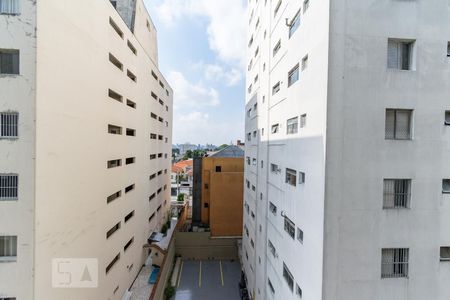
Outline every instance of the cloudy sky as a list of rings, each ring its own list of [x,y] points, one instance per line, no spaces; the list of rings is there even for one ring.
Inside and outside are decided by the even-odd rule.
[[[174,90],[174,122],[173,143],[179,143],[190,142],[196,144],[212,143],[218,145],[244,138],[244,110],[245,94],[244,79],[246,27],[245,0],[144,0],[158,32],[159,63],[160,68]]]

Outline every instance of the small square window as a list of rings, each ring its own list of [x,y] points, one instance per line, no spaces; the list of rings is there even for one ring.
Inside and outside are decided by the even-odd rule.
[[[222,168],[221,170],[221,166],[216,166],[215,169],[216,172],[221,172]]]
[[[448,246],[444,247],[441,247],[440,250],[440,260],[443,261],[450,261],[450,247]]]
[[[450,194],[450,179],[443,179],[442,182],[442,193],[448,194],[449,192]]]

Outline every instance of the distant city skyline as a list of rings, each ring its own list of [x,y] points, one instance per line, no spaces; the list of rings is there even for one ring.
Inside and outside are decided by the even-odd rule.
[[[210,143],[218,145],[242,139],[244,135],[244,116],[245,86],[244,73],[246,56],[245,51],[246,29],[245,25],[246,13],[246,5],[244,0],[218,0],[214,1],[200,0],[145,0],[145,3],[156,26],[158,34],[159,59],[162,71],[174,90],[174,122],[173,135],[174,143],[184,143],[188,141],[194,144],[203,144]]]

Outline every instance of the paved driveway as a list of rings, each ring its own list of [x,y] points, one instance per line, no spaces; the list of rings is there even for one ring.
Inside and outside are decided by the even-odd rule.
[[[240,264],[236,261],[217,261],[182,261],[181,273],[177,287],[175,300],[207,300],[211,299],[218,300],[240,300],[238,284],[240,277]]]

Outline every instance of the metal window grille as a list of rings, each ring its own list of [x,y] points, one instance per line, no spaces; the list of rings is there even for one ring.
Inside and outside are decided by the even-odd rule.
[[[296,66],[289,71],[288,76],[288,87],[289,87],[293,84],[298,81],[299,77],[299,64],[296,65]]]
[[[412,110],[396,109],[386,109],[385,138],[388,139],[393,139],[402,140],[411,139],[411,130]]]
[[[16,200],[18,197],[18,175],[0,175],[0,200]]]
[[[388,68],[394,69],[407,70],[411,70],[412,66],[412,56],[414,41],[401,41],[393,39],[388,39],[388,60],[387,62]]]
[[[383,204],[383,208],[410,208],[411,188],[411,180],[407,179],[385,179],[384,181]]]
[[[12,15],[19,14],[20,12],[20,4],[19,0],[0,0],[0,14],[14,14]]]
[[[0,138],[13,138],[18,137],[18,117],[19,117],[18,113],[0,113]]]
[[[286,172],[286,183],[287,183],[293,186],[296,186],[297,178],[297,172],[295,170],[289,169],[287,167]]]
[[[19,74],[19,50],[0,50],[0,74]]]
[[[409,259],[409,248],[390,248],[388,249],[382,249],[382,255],[381,278],[397,278],[408,277],[408,271],[409,267],[408,263]]]
[[[288,285],[291,291],[293,291],[294,285],[294,280],[293,276],[288,268],[284,262],[283,264],[283,277]]]
[[[289,218],[285,217],[284,220],[284,229],[289,235],[293,240],[295,237],[295,225]]]
[[[16,257],[17,255],[17,236],[0,236],[0,258],[3,257]]]
[[[294,134],[298,132],[298,117],[293,117],[295,118],[288,119],[287,122],[287,134]]]

